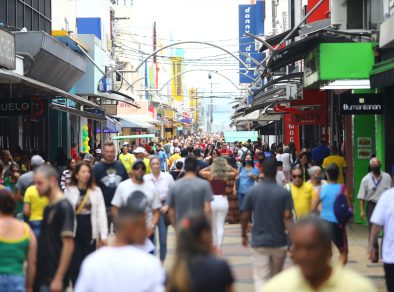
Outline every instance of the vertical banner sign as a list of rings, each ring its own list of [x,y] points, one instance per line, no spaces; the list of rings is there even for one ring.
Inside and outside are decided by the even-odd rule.
[[[172,85],[172,94],[173,98],[177,101],[183,101],[183,75],[179,73],[182,73],[182,58],[178,57],[173,57],[172,59],[171,57],[172,73],[172,78],[173,76]]]
[[[298,125],[294,125],[290,123],[290,114],[287,114],[283,116],[284,131],[284,144],[286,145],[292,142],[296,145],[296,150],[300,150],[300,140],[299,127]]]
[[[249,33],[255,35],[264,34],[264,29],[263,22],[264,24],[263,13],[264,5],[263,1],[258,1],[257,4],[239,5],[239,58],[245,63],[248,68],[254,69],[256,66],[255,62],[252,61],[252,59],[256,59],[258,61],[262,61],[263,55],[259,51],[258,45],[256,44],[254,39],[250,37],[244,36],[245,33]],[[240,62],[239,69],[240,74],[239,77],[239,83],[252,83],[254,78],[254,70],[248,71]]]
[[[190,88],[189,91],[189,108],[191,109],[192,113],[193,122],[196,123],[197,121],[197,89],[195,88]]]

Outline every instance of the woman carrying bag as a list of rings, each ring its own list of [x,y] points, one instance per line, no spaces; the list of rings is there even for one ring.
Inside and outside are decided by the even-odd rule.
[[[70,201],[74,208],[76,216],[75,246],[71,268],[71,278],[74,285],[78,277],[80,267],[84,259],[97,248],[107,244],[108,229],[105,205],[101,189],[94,184],[91,165],[85,162],[77,164],[71,176],[71,185],[65,189],[65,197]]]

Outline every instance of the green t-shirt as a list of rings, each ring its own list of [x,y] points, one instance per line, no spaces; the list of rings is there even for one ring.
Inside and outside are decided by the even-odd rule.
[[[16,182],[14,182],[14,183],[10,181],[10,177],[6,177],[4,180],[4,186],[9,190],[16,196],[17,190],[16,186]],[[23,213],[23,202],[18,201],[17,204],[16,211],[15,209],[15,214],[18,214]]]

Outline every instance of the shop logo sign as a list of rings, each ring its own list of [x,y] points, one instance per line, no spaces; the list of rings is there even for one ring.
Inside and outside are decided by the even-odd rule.
[[[16,68],[16,59],[15,44],[14,35],[5,31],[0,29],[0,67],[4,67],[8,69],[13,70]]]
[[[0,99],[0,115],[27,115],[31,114],[31,103],[30,99]]]
[[[383,106],[384,102],[382,94],[345,94],[340,96],[340,113],[344,115],[349,114],[357,114],[361,115],[370,114],[383,114]]]

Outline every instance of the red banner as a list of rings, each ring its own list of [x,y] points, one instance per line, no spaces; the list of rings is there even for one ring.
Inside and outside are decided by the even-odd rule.
[[[284,144],[286,145],[292,142],[296,145],[296,150],[300,150],[300,141],[299,126],[295,125],[290,122],[290,114],[287,114],[283,116],[284,131]]]
[[[327,112],[324,112],[320,110],[306,110],[302,111],[297,111],[293,113],[291,113],[290,118],[290,123],[294,125],[316,125],[327,126]]]

